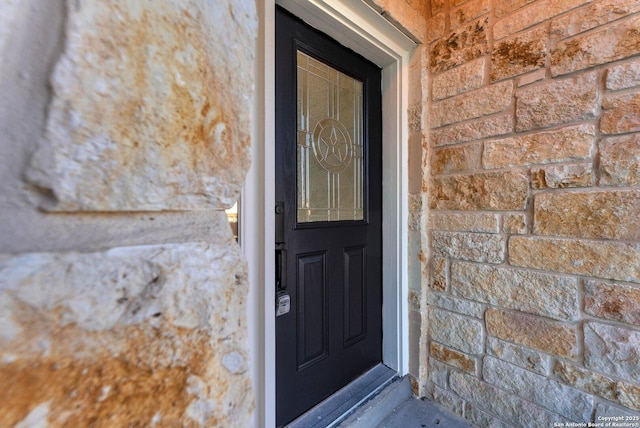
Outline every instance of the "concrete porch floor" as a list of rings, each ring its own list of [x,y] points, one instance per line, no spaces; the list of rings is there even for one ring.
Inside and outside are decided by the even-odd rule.
[[[351,415],[337,425],[338,428],[451,428],[473,428],[468,423],[458,416],[429,400],[415,398],[411,391],[409,378],[397,379],[391,383],[367,402],[358,407]]]

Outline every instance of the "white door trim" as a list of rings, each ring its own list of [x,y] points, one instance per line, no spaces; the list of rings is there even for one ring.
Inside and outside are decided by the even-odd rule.
[[[408,218],[408,158],[407,141],[408,131],[407,108],[410,53],[415,46],[413,42],[362,0],[256,0],[260,22],[256,56],[256,79],[253,118],[252,143],[253,159],[244,187],[240,209],[241,244],[249,265],[248,325],[251,356],[251,367],[256,403],[254,427],[273,427],[275,423],[275,363],[274,204],[275,162],[274,72],[275,54],[274,27],[276,2],[314,27],[326,33],[383,68],[383,308],[383,362],[403,375],[408,372],[408,286],[407,282]]]

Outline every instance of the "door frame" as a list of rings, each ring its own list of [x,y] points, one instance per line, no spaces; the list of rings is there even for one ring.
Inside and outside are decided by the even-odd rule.
[[[408,103],[410,55],[416,44],[362,0],[256,0],[259,22],[255,68],[255,89],[252,116],[252,162],[245,181],[240,208],[240,242],[249,266],[249,292],[247,304],[247,318],[251,359],[251,372],[256,402],[254,427],[275,427],[275,293],[274,248],[275,118],[274,113],[275,93],[274,76],[275,54],[275,3],[280,5],[312,26],[332,37],[382,68],[383,139],[383,240],[382,245],[383,283],[383,362],[401,375],[407,374],[409,369],[408,316],[408,117]]]

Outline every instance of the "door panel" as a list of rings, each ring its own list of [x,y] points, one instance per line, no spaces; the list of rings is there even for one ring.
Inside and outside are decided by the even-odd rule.
[[[379,68],[279,8],[276,12],[276,252],[277,296],[279,303],[290,301],[290,310],[276,318],[276,422],[280,427],[314,406],[381,361],[382,324],[381,319],[381,189],[381,74]]]

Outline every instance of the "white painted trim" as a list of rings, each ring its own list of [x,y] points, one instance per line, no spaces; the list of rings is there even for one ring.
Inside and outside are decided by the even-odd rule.
[[[240,220],[242,229],[241,244],[249,264],[248,328],[252,361],[251,367],[256,401],[254,427],[273,427],[275,423],[275,334],[274,233],[274,127],[274,56],[275,52],[274,29],[274,11],[276,2],[304,20],[383,68],[383,362],[403,375],[408,373],[408,286],[407,282],[408,220],[408,122],[407,117],[409,62],[414,43],[362,0],[257,0],[260,21],[256,59],[256,92],[253,115],[253,162],[248,174],[242,198]]]

